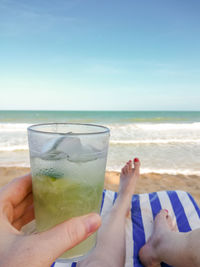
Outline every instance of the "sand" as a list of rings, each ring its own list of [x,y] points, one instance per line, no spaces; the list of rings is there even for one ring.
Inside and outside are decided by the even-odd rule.
[[[138,182],[135,193],[148,193],[160,191],[165,190],[181,190],[189,192],[194,198],[200,207],[200,176],[190,175],[180,175],[182,174],[174,175],[164,174],[152,173],[148,173],[146,174],[142,174],[139,181]],[[118,189],[120,173],[114,172],[106,172],[105,187],[107,189],[114,190],[112,191],[117,191]]]
[[[157,191],[168,190],[183,190],[188,192],[192,194],[192,195],[200,207],[200,177],[193,175],[180,175],[182,174],[174,175],[164,174],[150,173],[142,174],[140,179],[137,185],[136,192],[134,193],[148,193]],[[10,181],[14,178],[25,174],[31,171],[29,168],[17,167],[0,167],[0,187],[4,185]],[[114,191],[118,191],[119,180],[120,174],[119,172],[115,172],[107,171],[105,177],[105,188]]]

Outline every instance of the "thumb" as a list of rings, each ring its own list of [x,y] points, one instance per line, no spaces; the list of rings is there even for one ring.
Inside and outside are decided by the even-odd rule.
[[[56,226],[49,230],[41,233],[35,234],[32,241],[33,243],[33,248],[38,251],[38,255],[42,255],[42,260],[46,265],[47,263],[52,264],[52,262],[66,251],[78,244],[89,236],[93,233],[100,227],[101,223],[101,219],[99,215],[95,213],[91,213],[91,214],[79,217],[73,218]]]

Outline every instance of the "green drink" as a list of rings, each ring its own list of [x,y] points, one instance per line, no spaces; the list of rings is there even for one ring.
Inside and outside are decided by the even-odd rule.
[[[67,130],[67,134],[60,136],[53,136],[53,138],[49,138],[50,133],[46,132],[47,138],[42,137],[44,145],[39,144],[40,150],[38,154],[31,146],[31,141],[33,146],[35,146],[35,141],[31,135],[36,134],[35,138],[38,139],[38,134],[46,134],[35,131],[30,131],[29,135],[30,157],[31,164],[35,214],[36,220],[36,227],[39,232],[44,231],[70,218],[87,214],[91,212],[100,212],[101,202],[104,180],[107,152],[109,131],[103,127],[104,133],[88,134],[77,133],[76,136],[62,126],[60,130]],[[78,260],[85,256],[89,251],[93,249],[96,243],[96,234],[93,234],[83,242],[63,254],[57,261],[71,261]],[[99,130],[100,126],[87,126],[86,128],[94,127]],[[84,128],[84,125],[75,125],[79,128]],[[72,131],[77,130],[73,124]],[[71,125],[65,124],[68,128]]]

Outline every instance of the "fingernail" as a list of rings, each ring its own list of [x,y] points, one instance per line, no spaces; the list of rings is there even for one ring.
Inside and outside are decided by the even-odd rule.
[[[135,157],[134,162],[139,162],[139,160],[140,159],[136,158]]]
[[[168,214],[168,210],[167,209],[163,209],[167,212]]]
[[[101,217],[97,214],[94,213],[94,214],[87,215],[84,219],[83,221],[86,227],[86,230],[88,234],[95,232],[99,227],[101,224]]]
[[[131,160],[128,161],[131,162]]]

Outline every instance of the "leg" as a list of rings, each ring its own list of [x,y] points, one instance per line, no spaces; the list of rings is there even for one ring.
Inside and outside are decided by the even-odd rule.
[[[145,267],[155,267],[160,266],[160,262],[164,262],[175,267],[196,267],[200,266],[200,229],[195,230],[187,233],[183,233],[177,232],[177,228],[173,226],[171,218],[168,214],[166,210],[162,210],[155,218],[153,234],[145,245],[140,249],[139,256],[141,261]]]
[[[91,255],[85,260],[79,263],[77,267],[123,267],[125,260],[125,220],[128,212],[130,208],[131,199],[135,189],[136,183],[139,177],[139,169],[140,163],[138,159],[135,159],[134,164],[134,169],[132,169],[132,162],[130,161],[126,164],[122,170],[120,178],[120,184],[118,196],[114,205],[110,213],[105,218],[101,227],[98,233],[97,240],[97,244],[95,249]]]

